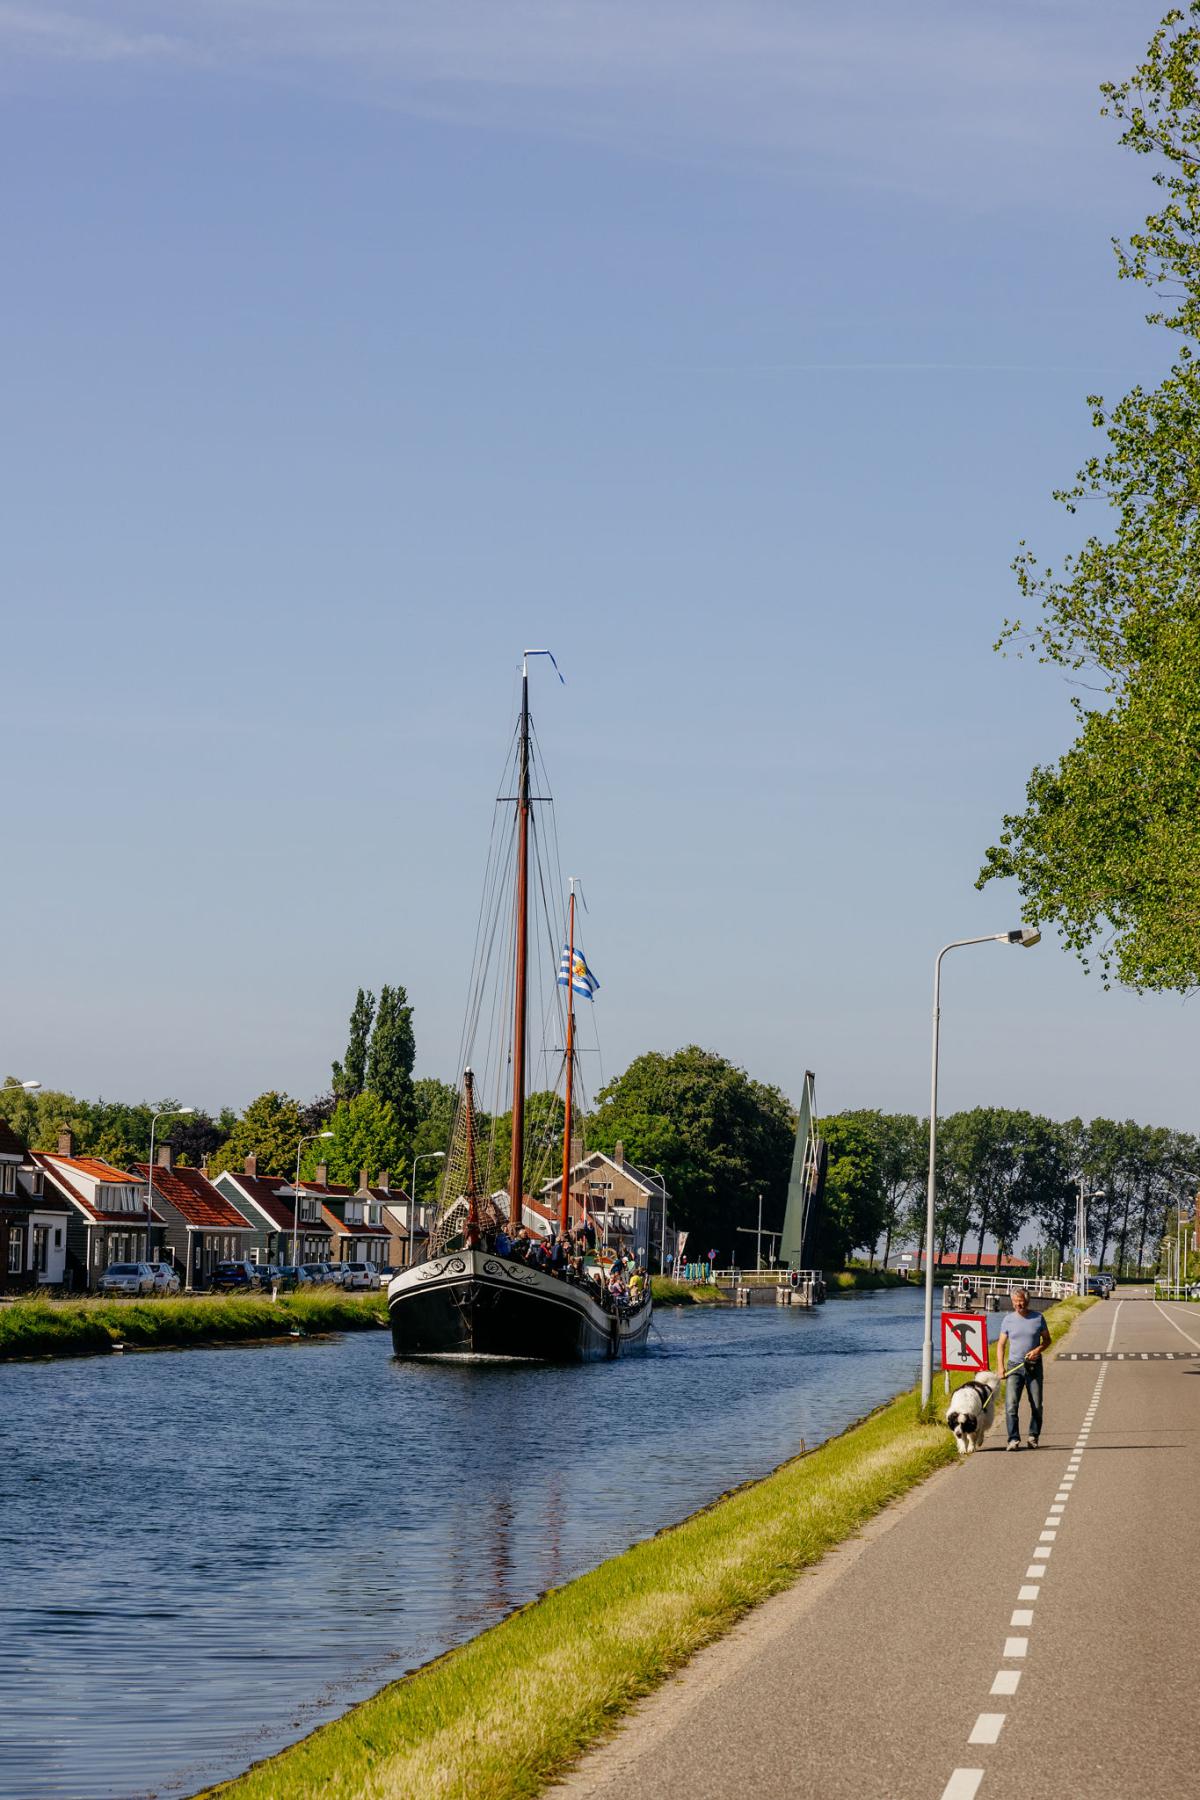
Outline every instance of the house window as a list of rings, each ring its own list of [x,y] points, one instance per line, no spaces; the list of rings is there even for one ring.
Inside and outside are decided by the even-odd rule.
[[[54,1231],[54,1244],[56,1249],[62,1248],[62,1227],[56,1227]]]
[[[48,1266],[49,1226],[34,1224],[33,1229],[33,1251],[32,1266],[39,1275],[47,1274]]]
[[[8,1236],[8,1250],[7,1265],[9,1274],[18,1274],[22,1272],[23,1260],[23,1232],[19,1226],[10,1226]]]
[[[3,1194],[10,1195],[16,1193],[16,1182],[17,1170],[15,1164],[6,1163],[3,1165],[2,1184]]]

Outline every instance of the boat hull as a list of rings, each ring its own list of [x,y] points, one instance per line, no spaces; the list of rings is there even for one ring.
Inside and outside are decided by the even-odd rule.
[[[623,1315],[611,1313],[579,1286],[486,1251],[461,1249],[400,1272],[389,1284],[389,1313],[394,1349],[397,1357],[445,1357],[465,1359],[514,1359],[570,1363],[613,1358],[645,1347],[652,1309],[649,1299]]]

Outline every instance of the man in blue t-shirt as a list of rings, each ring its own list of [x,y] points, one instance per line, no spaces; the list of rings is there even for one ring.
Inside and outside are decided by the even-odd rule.
[[[1050,1347],[1051,1339],[1043,1314],[1029,1311],[1028,1294],[1019,1287],[1012,1294],[1012,1312],[1008,1315],[998,1341],[998,1366],[1001,1376],[1006,1378],[1005,1409],[1009,1451],[1020,1449],[1019,1404],[1022,1391],[1028,1394],[1030,1405],[1029,1449],[1037,1447],[1042,1425],[1043,1350]],[[1008,1373],[1010,1354],[1013,1362],[1013,1369]]]

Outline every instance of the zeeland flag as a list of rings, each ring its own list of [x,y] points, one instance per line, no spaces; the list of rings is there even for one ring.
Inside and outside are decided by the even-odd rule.
[[[600,984],[589,968],[581,952],[577,948],[573,953],[569,946],[564,946],[561,957],[558,985],[565,987],[570,986],[575,994],[592,999]]]

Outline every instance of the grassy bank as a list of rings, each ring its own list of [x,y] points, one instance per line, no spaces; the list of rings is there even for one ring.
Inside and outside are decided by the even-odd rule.
[[[894,1270],[872,1269],[854,1267],[829,1273],[826,1277],[827,1291],[830,1297],[846,1292],[896,1288],[906,1285],[904,1278]]]
[[[208,1790],[207,1800],[423,1800],[528,1800],[667,1675],[894,1500],[957,1455],[949,1432],[919,1421],[915,1390],[886,1405],[845,1434],[556,1590],[232,1782]],[[1047,1314],[1056,1338],[1089,1302],[1075,1300]]]
[[[110,1351],[115,1341],[137,1348],[160,1348],[289,1336],[295,1328],[306,1333],[355,1330],[386,1320],[386,1296],[381,1292],[349,1295],[322,1289],[285,1294],[274,1304],[268,1296],[201,1295],[132,1300],[88,1299],[73,1301],[31,1299],[0,1307],[0,1359],[87,1354]]]
[[[716,1285],[704,1283],[684,1283],[660,1276],[651,1276],[651,1292],[656,1305],[673,1306],[722,1304],[722,1296]]]

